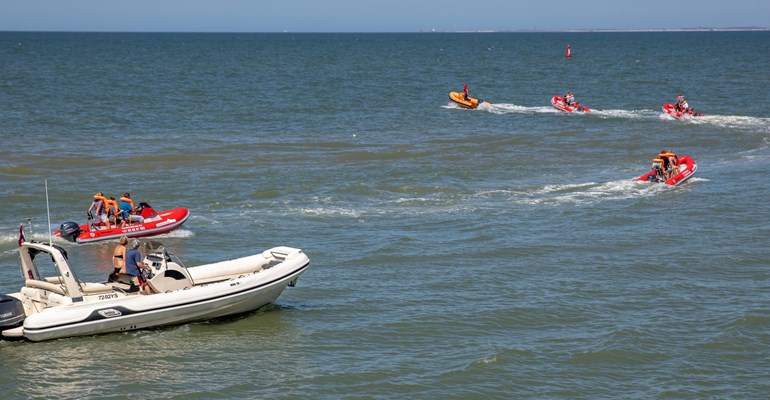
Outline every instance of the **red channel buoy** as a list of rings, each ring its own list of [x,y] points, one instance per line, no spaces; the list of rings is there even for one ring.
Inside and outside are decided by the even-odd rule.
[[[571,57],[571,48],[569,44],[566,47],[566,56],[567,58]]]

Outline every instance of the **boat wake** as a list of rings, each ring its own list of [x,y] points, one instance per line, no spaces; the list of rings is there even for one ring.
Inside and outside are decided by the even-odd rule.
[[[375,216],[410,216],[440,213],[466,213],[470,211],[487,208],[494,209],[502,207],[507,208],[514,204],[539,207],[564,206],[582,206],[606,202],[650,198],[665,194],[683,193],[692,190],[693,183],[708,181],[707,179],[693,177],[683,186],[674,186],[637,181],[632,178],[601,183],[591,182],[572,184],[556,184],[503,188],[467,193],[450,190],[428,194],[417,194],[405,197],[403,193],[392,193],[396,196],[387,196],[355,204],[320,204],[316,207],[309,206],[290,207],[281,212],[287,213],[299,213],[323,219],[328,218],[343,218],[364,219]]]
[[[479,106],[478,110],[500,115],[511,114],[552,114],[575,115],[590,115],[597,118],[604,119],[655,120],[665,120],[676,121],[676,119],[658,110],[647,109],[637,110],[610,109],[604,110],[592,108],[592,113],[566,113],[549,106],[524,106],[511,103],[495,103]],[[755,117],[734,115],[707,115],[700,117],[682,117],[681,122],[689,124],[702,124],[731,129],[754,130],[770,133],[770,118]],[[461,109],[458,105],[450,103],[443,106],[444,108]]]
[[[579,205],[594,204],[599,202],[651,197],[673,190],[678,190],[671,186],[637,181],[630,179],[620,180],[602,183],[593,182],[573,184],[556,184],[516,189],[510,190],[510,200],[517,204],[534,205]]]
[[[163,234],[155,236],[153,240],[162,240],[165,238],[187,238],[195,236],[195,234],[193,231],[186,229],[176,229],[176,230]]]
[[[557,113],[564,113],[550,106],[532,107],[522,106],[514,104],[496,103],[484,106],[483,110],[495,114],[531,114],[546,113],[550,114]]]
[[[702,117],[692,118],[684,118],[683,121],[693,124],[702,125],[712,125],[722,128],[748,130],[752,130],[770,133],[770,118],[764,118],[744,116],[722,115],[706,115]]]

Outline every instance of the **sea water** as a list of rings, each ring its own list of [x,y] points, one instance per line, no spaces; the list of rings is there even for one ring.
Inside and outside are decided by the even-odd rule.
[[[63,221],[82,221],[94,192],[120,197],[125,192],[159,210],[187,206],[192,216],[180,230],[158,237],[190,267],[251,254],[279,245],[300,247],[310,256],[311,268],[273,304],[249,315],[171,327],[35,343],[0,341],[0,390],[5,398],[414,398],[455,399],[526,398],[765,398],[770,391],[770,253],[768,249],[770,172],[770,32],[397,34],[238,34],[2,33],[0,44],[0,293],[17,292],[23,283],[18,270],[18,226],[23,223],[28,238],[45,242]],[[695,158],[698,172],[678,188],[635,181],[662,148]],[[80,279],[100,282],[111,270],[112,242],[77,245],[53,238],[67,250]],[[674,120],[660,111],[680,93],[705,117]],[[470,111],[454,106],[446,95],[464,86],[491,105]],[[594,113],[566,114],[550,106],[550,98],[570,91]],[[568,43],[573,57],[563,56]]]

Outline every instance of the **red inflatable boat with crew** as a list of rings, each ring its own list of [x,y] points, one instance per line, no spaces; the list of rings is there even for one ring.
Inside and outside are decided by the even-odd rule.
[[[657,159],[653,159],[653,164],[651,170],[647,173],[637,178],[636,181],[644,181],[660,183],[664,183],[672,186],[676,186],[682,183],[691,177],[697,171],[697,165],[694,159],[688,155],[677,157],[671,153],[667,153],[672,156],[668,160],[660,154]],[[676,164],[669,165],[675,159]]]
[[[663,104],[662,111],[665,113],[677,119],[680,119],[686,115],[692,116],[694,117],[698,116],[702,117],[704,114],[698,112],[691,108],[689,108],[683,111],[676,110],[675,105],[669,103]]]
[[[574,105],[568,105],[562,96],[553,96],[551,100],[552,105],[556,108],[562,111],[569,112],[579,111],[586,112],[592,112],[589,108],[579,104],[580,103],[574,103]]]
[[[90,220],[87,224],[80,225],[75,222],[70,221],[63,223],[54,235],[79,244],[105,240],[118,239],[122,236],[133,237],[142,237],[153,236],[168,233],[182,226],[189,216],[189,211],[185,208],[178,208],[157,212],[146,203],[140,203],[141,212],[137,214],[142,217],[142,222],[111,223],[107,224]]]

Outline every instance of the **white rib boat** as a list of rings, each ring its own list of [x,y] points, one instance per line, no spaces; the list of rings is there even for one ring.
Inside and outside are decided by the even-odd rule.
[[[309,266],[309,260],[302,250],[289,247],[276,247],[251,256],[188,268],[172,253],[158,242],[145,243],[144,262],[152,267],[153,273],[148,281],[156,293],[147,296],[131,286],[126,278],[115,282],[85,283],[77,279],[75,272],[70,266],[66,251],[57,245],[23,241],[20,247],[21,275],[27,279],[20,292],[0,296],[0,331],[4,339],[18,338],[39,341],[66,337],[124,331],[190,322],[249,312],[275,301],[287,286],[294,286],[300,276]]]

